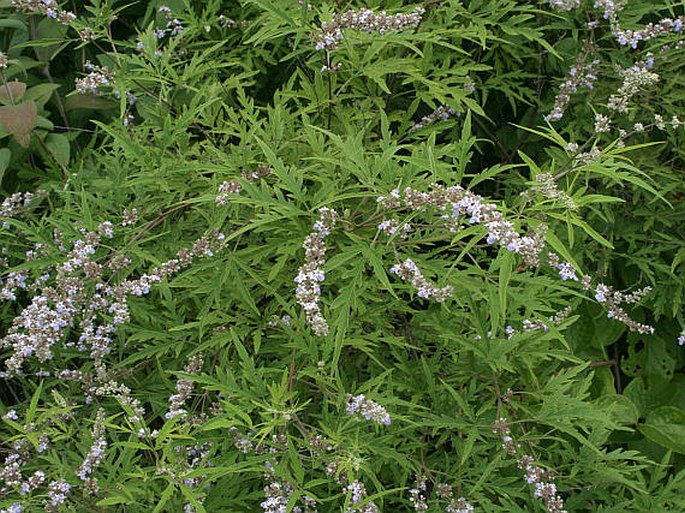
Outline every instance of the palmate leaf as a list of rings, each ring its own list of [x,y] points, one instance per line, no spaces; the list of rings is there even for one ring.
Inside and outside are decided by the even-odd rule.
[[[8,76],[32,85],[22,97],[48,109],[34,122],[42,137],[23,152],[3,129],[0,161],[19,168],[2,183],[6,193],[45,186],[50,198],[1,223],[0,289],[15,270],[29,275],[16,300],[0,302],[3,333],[43,287],[31,283],[49,270],[49,287],[76,239],[106,219],[118,225],[123,208],[140,210],[139,224],[116,227],[114,239],[104,238],[94,258],[111,286],[148,271],[214,228],[226,234],[228,246],[130,301],[132,322],[118,329],[103,375],[130,389],[146,410],[139,427],[126,420],[135,413],[122,397],[89,393],[96,369],[86,352],[58,343],[45,367],[32,355],[21,377],[8,379],[0,398],[0,417],[12,406],[21,421],[0,420],[5,453],[23,436],[33,445],[43,431],[51,433],[51,446],[42,454],[25,454],[24,477],[39,467],[50,480],[63,476],[73,487],[64,509],[142,512],[175,510],[252,511],[259,508],[272,474],[293,490],[280,506],[304,509],[303,495],[314,496],[320,513],[353,509],[346,486],[357,479],[383,511],[413,511],[409,491],[417,471],[427,475],[430,509],[445,509],[433,492],[444,481],[479,510],[496,513],[532,511],[545,508],[490,428],[497,416],[508,417],[519,451],[534,456],[538,465],[564,477],[554,481],[568,511],[678,511],[680,454],[666,448],[681,436],[660,407],[682,408],[682,359],[677,345],[679,305],[683,214],[680,133],[646,131],[625,141],[669,139],[660,147],[634,146],[628,154],[608,141],[614,134],[592,134],[593,116],[585,104],[601,105],[618,85],[606,64],[592,92],[573,96],[572,112],[552,128],[535,128],[588,35],[580,11],[552,12],[548,1],[490,0],[430,2],[416,32],[350,34],[330,53],[316,52],[310,35],[336,12],[361,8],[361,3],[252,0],[232,2],[173,0],[167,5],[186,28],[182,34],[156,39],[153,31],[167,23],[158,3],[121,5],[109,31],[112,6],[98,1],[78,12],[78,23],[66,28],[49,19],[55,38],[22,29],[8,35]],[[653,282],[659,295],[625,309],[639,320],[653,320],[663,337],[636,337],[592,303],[592,294],[550,269],[517,267],[518,256],[485,242],[486,227],[466,225],[453,234],[444,229],[440,210],[410,208],[398,214],[375,201],[398,186],[428,190],[431,182],[465,187],[496,203],[517,228],[548,224],[548,247],[595,280],[631,290],[641,281]],[[314,336],[295,297],[293,278],[304,261],[302,242],[323,206],[337,209],[341,220],[327,241],[320,306],[331,327],[328,337]],[[47,58],[53,44],[81,50],[85,57],[116,70],[118,102],[105,90],[95,99],[66,94],[67,132],[44,69],[48,65],[61,94],[70,92],[81,60],[33,61],[35,47]],[[658,70],[664,90],[642,91],[639,105],[616,128],[657,110],[683,117],[674,52],[659,53]],[[90,496],[74,473],[91,441],[92,417],[100,406],[107,411],[107,450],[95,473],[101,492]],[[454,285],[454,295],[442,305],[418,297],[413,287],[388,273],[391,264],[412,257],[433,283]],[[558,202],[520,199],[535,173],[559,174],[579,208],[565,213]],[[379,426],[345,412],[346,393],[365,393],[389,410],[392,426]],[[218,185],[266,164],[273,170],[268,177],[248,184],[224,206],[215,204]],[[595,49],[605,63],[633,65],[636,53],[611,43],[607,22]],[[592,165],[576,168],[564,148],[569,141],[599,145],[605,153]],[[445,104],[464,114],[406,135],[423,113]],[[629,2],[620,14],[636,28],[668,10]],[[189,418],[163,418],[182,379],[193,384],[186,403]],[[409,237],[384,237],[376,227],[385,215],[413,225]],[[229,428],[254,432],[258,453],[243,454],[234,445]],[[525,331],[523,320],[544,321],[568,305],[573,316],[544,330]],[[0,509],[17,500],[39,508],[47,493],[44,486],[28,498],[9,488]],[[24,28],[44,18],[15,10],[8,0],[0,0],[0,9]],[[110,277],[109,255],[120,251],[132,264]],[[206,445],[210,461],[184,461],[184,450]],[[62,364],[83,372],[82,382],[65,381],[55,373]],[[206,356],[199,376],[182,372],[190,355]],[[375,3],[369,8],[407,13],[409,3]],[[76,26],[96,29],[96,41],[76,41]],[[320,433],[334,448],[321,454],[310,443]],[[58,390],[68,407],[52,408],[47,390]],[[318,71],[328,57],[341,68],[332,75]],[[61,228],[66,250],[57,249],[51,228]],[[49,254],[30,260],[36,242],[47,246]],[[134,44],[139,36],[159,53],[139,51]],[[75,343],[81,334],[79,316],[67,337]],[[65,175],[44,150],[43,142],[67,169]],[[662,462],[654,468],[635,448]],[[128,109],[136,118],[125,128],[121,122]],[[518,330],[510,339],[501,329],[509,324]],[[348,474],[324,472],[330,462]],[[184,480],[206,476],[196,489]],[[219,14],[236,21],[222,28]],[[140,99],[128,106],[126,90]],[[15,348],[2,346],[3,360]],[[622,364],[620,384],[614,366]]]

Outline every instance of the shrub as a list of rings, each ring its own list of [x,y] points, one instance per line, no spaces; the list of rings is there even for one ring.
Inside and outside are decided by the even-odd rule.
[[[268,1],[136,3],[94,1],[63,8],[53,2],[15,1],[5,5],[0,122],[3,128],[2,281],[2,452],[0,511],[255,511],[439,511],[674,511],[685,506],[685,425],[682,297],[683,233],[680,72],[683,7],[665,2],[520,2],[513,0],[374,4]]]

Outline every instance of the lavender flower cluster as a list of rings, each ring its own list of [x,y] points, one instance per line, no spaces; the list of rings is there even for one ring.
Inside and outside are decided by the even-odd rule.
[[[625,6],[628,0],[596,0],[593,5],[594,8],[604,9],[603,18],[606,19],[610,19],[618,14]]]
[[[438,483],[436,487],[438,497],[449,501],[448,505],[444,508],[446,513],[473,513],[475,509],[464,497],[454,498],[454,495],[452,487],[445,483]]]
[[[573,162],[574,166],[582,166],[590,164],[600,158],[602,153],[601,149],[598,146],[594,145],[586,152],[579,152],[580,146],[576,143],[570,143],[564,148],[573,158]]]
[[[610,97],[607,107],[611,110],[613,110],[623,113],[628,113],[628,103],[633,96],[639,92],[642,88],[654,86],[659,80],[659,75],[651,71],[645,63],[638,63],[629,68],[621,70],[620,74],[623,81],[617,92]]]
[[[42,14],[50,18],[55,19],[64,25],[68,25],[76,19],[76,15],[73,12],[64,10],[60,8],[56,0],[12,0],[11,5],[18,10],[32,14]]]
[[[548,257],[547,263],[552,267],[558,270],[559,275],[562,281],[572,280],[570,281],[579,281],[574,268],[568,261],[560,262],[559,256],[554,253],[550,253]]]
[[[316,502],[312,497],[306,495],[301,496],[305,507],[295,506],[288,510],[288,505],[291,501],[291,497],[295,489],[289,482],[277,480],[271,473],[270,481],[264,489],[266,498],[260,505],[265,513],[284,513],[288,511],[295,513],[317,513]]]
[[[0,278],[0,284],[2,287],[0,290],[0,300],[4,300],[15,301],[17,298],[16,294],[19,289],[27,289],[27,285],[26,281],[28,277],[27,273],[20,271],[10,271],[4,278]]]
[[[47,196],[47,191],[43,190],[39,190],[34,193],[28,192],[17,192],[4,199],[0,207],[0,218],[10,218],[15,217],[27,211],[30,207],[34,199],[39,198],[43,198]],[[8,228],[9,224],[4,224],[3,227]]]
[[[392,190],[390,197],[380,196],[377,201],[385,208],[395,208],[399,207],[417,211],[432,207],[440,211],[449,211],[442,217],[446,227],[453,232],[457,231],[466,216],[469,224],[482,224],[488,229],[487,244],[496,244],[521,256],[528,265],[538,265],[540,254],[543,250],[546,226],[542,225],[532,234],[524,236],[519,235],[512,223],[506,220],[493,203],[486,203],[483,197],[458,186],[445,187],[440,185],[433,185],[431,192],[424,192],[409,188],[405,188],[403,195],[397,190]]]
[[[197,471],[202,468],[213,467],[214,465],[209,457],[212,445],[209,441],[201,444],[185,445],[174,446],[175,460],[171,466],[165,463],[158,464],[156,471],[156,475],[166,475],[178,486],[184,486],[191,489],[198,489],[205,481],[207,476],[204,474],[197,475]],[[190,503],[186,503],[183,508],[184,513],[196,513],[197,509]],[[195,501],[200,504],[204,503],[205,497],[195,497]]]
[[[18,487],[20,495],[25,496],[37,489],[45,482],[46,478],[45,473],[39,470],[35,471],[31,476],[24,480],[21,469],[25,463],[25,461],[19,452],[12,452],[9,456],[5,457],[4,466],[0,467],[0,478],[4,483],[4,487],[0,489],[0,495],[6,494],[9,488]],[[18,443],[14,442],[14,451],[23,451],[23,448],[18,447]]]
[[[239,179],[236,178],[230,181],[225,181],[220,184],[217,195],[214,202],[219,206],[227,205],[230,197],[239,193],[243,190],[243,185]],[[271,172],[271,167],[262,165],[257,167],[255,171],[244,171],[240,174],[242,179],[248,182],[252,182],[268,176]]]
[[[103,409],[98,409],[96,416],[95,424],[92,431],[92,436],[94,441],[90,449],[83,462],[76,471],[77,476],[87,484],[86,489],[93,493],[97,492],[97,479],[90,477],[95,468],[100,465],[103,455],[108,444],[105,438],[105,417]]]
[[[345,513],[355,512],[364,513],[379,513],[379,509],[374,502],[370,501],[360,504],[367,499],[367,492],[364,484],[357,480],[355,480],[347,486],[349,508],[345,510]]]
[[[461,497],[451,501],[445,509],[446,513],[474,513],[475,509],[465,498]]]
[[[392,218],[390,219],[385,219],[378,225],[378,229],[387,235],[391,236],[396,234],[403,239],[408,237],[412,229],[411,223],[401,223],[396,219]]]
[[[605,17],[607,12],[611,12],[609,16],[612,21],[612,30],[619,44],[624,46],[628,45],[635,50],[641,41],[647,41],[660,36],[673,33],[678,34],[682,33],[685,22],[685,16],[681,16],[677,18],[664,18],[655,23],[650,22],[644,28],[637,30],[623,29],[618,22],[615,11],[605,11]]]
[[[57,512],[62,510],[61,505],[65,503],[67,498],[71,491],[71,485],[62,479],[61,480],[53,481],[48,485],[48,498],[49,504],[46,506],[46,510],[50,512]]]
[[[342,14],[336,14],[330,23],[322,22],[320,32],[315,36],[316,50],[330,50],[335,49],[340,41],[344,39],[343,30],[349,29],[366,32],[368,34],[375,32],[381,35],[389,31],[401,31],[418,27],[425,10],[421,7],[417,7],[409,14],[401,14],[389,15],[384,11],[377,13],[369,9],[362,9],[358,11],[350,10]]]
[[[166,27],[165,29],[161,29],[157,31],[157,36],[160,40],[168,33],[171,37],[182,33],[184,30],[182,23],[179,19],[175,18],[170,8],[165,5],[163,5],[158,8],[158,12],[162,14],[167,20]]]
[[[115,73],[106,66],[98,66],[93,64],[89,61],[84,62],[84,69],[89,73],[85,76],[75,80],[75,88],[78,93],[82,94],[101,95],[107,93],[101,88],[113,87],[114,83]],[[138,97],[129,91],[125,91],[127,107],[123,117],[123,126],[128,127],[135,118],[130,109],[137,103]],[[119,90],[111,91],[115,98],[119,99],[121,94]]]
[[[4,484],[0,491],[0,497],[5,497],[11,488],[18,489],[20,495],[25,496],[35,491],[46,482],[46,476],[44,472],[39,470],[35,471],[32,476],[25,479],[22,474],[22,468],[25,464],[30,450],[33,446],[26,437],[13,440],[12,446],[13,452],[4,458],[4,463],[0,468],[0,478]],[[47,486],[47,494],[43,493],[43,504],[46,511],[51,512],[57,512],[62,511],[61,505],[65,503],[71,492],[71,485],[62,479],[50,481]],[[21,503],[14,502],[8,509],[0,509],[0,512],[22,513],[23,509]],[[36,425],[32,423],[23,427],[25,430],[32,431],[36,429]],[[44,451],[44,442],[39,442],[38,452]]]
[[[441,288],[437,287],[424,278],[420,270],[411,259],[407,259],[403,262],[395,265],[390,270],[391,274],[395,274],[404,281],[408,281],[416,290],[419,297],[427,299],[433,298],[436,302],[441,303],[453,294],[453,287],[449,285]]]
[[[254,446],[249,437],[249,432],[248,435],[243,435],[236,427],[232,427],[228,430],[234,440],[234,446],[240,451],[245,454],[252,452]]]
[[[265,499],[260,505],[264,513],[285,513],[288,509],[288,505],[293,503],[292,496],[295,491],[294,485],[288,481],[276,477],[274,470],[279,461],[275,459],[265,462],[267,470],[264,475],[267,482],[266,486],[264,487]],[[294,513],[317,513],[316,504],[316,500],[310,496],[302,493],[299,498],[304,507],[303,509],[296,501],[290,510]],[[273,446],[267,450],[271,453],[281,452],[287,448],[288,444],[286,436],[272,436]],[[264,446],[257,447],[257,452],[264,452]]]
[[[613,290],[613,288],[603,283],[599,283],[594,287],[595,299],[607,309],[607,317],[617,320],[625,324],[631,330],[643,334],[653,334],[655,329],[651,326],[637,322],[630,318],[623,308],[619,305],[624,304],[635,304],[652,291],[650,287],[645,287],[629,294]],[[584,290],[589,290],[591,286],[589,279],[582,282]]]
[[[541,319],[534,319],[536,320],[526,319],[523,320],[521,330],[524,332],[539,331],[548,332],[550,325],[557,325],[561,323],[571,314],[572,308],[569,305],[548,318],[546,322]],[[505,327],[505,335],[510,339],[519,333],[520,331],[509,325]],[[474,337],[480,341],[481,337],[479,334]],[[493,334],[488,331],[488,338]]]
[[[179,378],[176,385],[176,394],[169,396],[169,409],[165,415],[165,419],[172,419],[176,417],[184,417],[188,414],[184,407],[186,402],[191,396],[194,385],[192,380],[185,378]],[[204,363],[204,358],[200,355],[194,355],[189,360],[184,369],[185,373],[193,375],[199,373]]]
[[[348,415],[353,415],[358,412],[367,420],[371,420],[377,423],[385,425],[391,425],[391,418],[384,407],[373,401],[366,398],[364,394],[360,394],[355,397],[350,394],[346,398],[346,411]]]
[[[571,95],[583,87],[592,89],[597,77],[596,72],[596,68],[600,61],[596,59],[586,63],[587,56],[584,54],[580,54],[575,65],[571,67],[569,75],[560,87],[551,113],[544,117],[546,121],[557,121],[563,118],[566,109],[571,99]]]
[[[319,210],[320,217],[314,224],[312,233],[307,236],[303,245],[305,252],[305,264],[299,268],[298,273],[294,280],[297,284],[296,293],[297,302],[301,305],[305,313],[306,320],[316,335],[323,336],[327,334],[329,329],[327,322],[322,314],[318,303],[321,295],[320,283],[325,280],[325,273],[323,267],[326,248],[324,241],[336,224],[338,216],[335,210],[324,207]]]
[[[260,505],[264,513],[279,513],[287,511],[290,496],[294,490],[292,488],[288,483],[284,484],[275,480],[264,487],[265,499]]]
[[[426,512],[429,508],[426,496],[427,487],[425,476],[417,475],[415,479],[414,487],[409,490],[409,499],[415,511],[421,513]]]
[[[93,64],[89,61],[85,61],[84,68],[89,73],[84,77],[76,79],[75,84],[76,91],[81,94],[91,94],[95,95],[99,94],[101,87],[108,87],[112,85],[112,81],[114,78],[114,72],[110,70],[105,66],[103,67]]]
[[[410,134],[426,127],[440,120],[446,120],[453,116],[457,115],[457,112],[452,108],[446,105],[441,105],[428,115],[422,117],[419,122],[415,123],[408,131]]]
[[[611,121],[609,117],[604,115],[600,113],[595,113],[595,124],[594,128],[596,133],[602,133],[609,132],[611,128]]]
[[[104,358],[109,353],[111,340],[117,326],[129,320],[128,295],[146,296],[152,285],[190,265],[195,258],[210,256],[223,247],[224,235],[216,231],[197,240],[191,249],[181,249],[176,257],[136,279],[127,279],[113,286],[105,276],[105,267],[93,258],[103,235],[108,238],[112,236],[112,223],[105,222],[101,224],[97,232],[82,231],[82,238],[75,240],[64,261],[53,270],[54,285],[41,285],[27,307],[16,317],[0,343],[0,348],[11,348],[12,353],[5,363],[7,370],[3,378],[21,374],[22,365],[29,357],[36,357],[41,364],[53,358],[52,347],[62,339],[68,328],[80,328],[78,341],[64,340],[65,347],[74,347],[80,351],[89,353],[95,364],[98,376],[106,376]],[[115,254],[108,266],[112,272],[118,271],[128,261]],[[55,241],[65,250],[62,241]]]
[[[550,6],[554,10],[563,12],[564,11],[569,11],[579,7],[581,2],[578,0],[547,0]]]
[[[454,232],[460,228],[465,217],[469,217],[468,224],[483,224],[488,230],[486,243],[495,244],[522,257],[525,264],[536,268],[541,262],[541,254],[545,246],[544,241],[547,227],[541,223],[534,232],[524,236],[519,235],[512,222],[506,220],[493,203],[486,203],[483,197],[458,186],[445,187],[434,183],[430,192],[420,191],[407,187],[402,194],[398,189],[393,190],[389,196],[380,196],[377,201],[385,209],[393,209],[402,208],[414,211],[423,211],[430,207],[448,213],[442,215],[446,228]],[[654,327],[633,321],[619,305],[623,303],[631,304],[637,302],[649,292],[649,288],[630,294],[615,292],[609,288],[610,294],[599,296],[608,299],[601,301],[607,309],[609,317],[623,323],[632,331],[643,333],[653,333]],[[578,277],[572,264],[566,261],[562,262],[556,253],[549,251],[545,262],[556,270],[563,281],[579,281],[585,290],[591,289],[592,278],[588,276]],[[401,272],[411,281],[416,283],[423,295],[433,294],[430,284],[426,285],[410,259],[407,263],[394,266],[392,272]],[[601,283],[597,286],[602,290],[607,286]],[[443,295],[437,295],[436,299],[444,299]]]
[[[23,508],[20,503],[15,502],[7,508],[4,508],[0,509],[0,513],[21,513],[23,512]]]
[[[510,424],[506,418],[499,418],[493,423],[492,430],[502,439],[502,446],[508,455],[516,457],[518,468],[524,471],[526,482],[535,486],[534,498],[543,500],[547,513],[568,513],[564,508],[564,501],[562,497],[557,494],[556,486],[552,481],[552,477],[551,473],[543,469],[535,464],[535,460],[529,455],[520,455],[520,445],[515,442],[511,435]]]
[[[100,387],[93,385],[87,387],[86,404],[90,404],[93,400],[94,396],[101,397],[105,397],[109,396],[113,397],[121,404],[123,408],[132,412],[126,419],[130,424],[141,426],[145,410],[140,401],[132,396],[130,388],[111,378]],[[85,385],[92,381],[103,381],[106,376],[93,376],[76,371],[63,371],[55,373],[59,378],[76,380],[80,375]],[[141,439],[147,434],[144,428],[139,427],[138,435]],[[72,375],[70,377],[67,372]]]
[[[539,194],[555,201],[558,201],[570,210],[576,210],[577,206],[574,200],[564,191],[560,190],[553,176],[549,173],[539,173],[534,177],[535,184],[521,194],[530,200],[534,194]]]
[[[522,322],[522,327],[523,331],[527,332],[541,330],[547,332],[549,329],[549,325],[557,325],[566,320],[571,313],[572,309],[569,305],[548,318],[547,323],[539,319],[534,320],[526,319]]]

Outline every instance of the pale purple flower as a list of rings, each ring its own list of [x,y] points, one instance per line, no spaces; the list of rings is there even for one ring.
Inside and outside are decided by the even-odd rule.
[[[385,409],[377,403],[366,398],[364,394],[360,394],[356,396],[348,395],[346,399],[346,410],[349,415],[353,415],[358,412],[367,420],[371,420],[380,424],[389,425],[391,424],[391,420],[390,416]]]
[[[71,485],[62,479],[60,480],[51,482],[48,487],[48,499],[53,507],[54,506],[65,503],[66,499],[69,494],[71,489]]]
[[[563,262],[557,266],[558,271],[559,269],[559,274],[562,280],[565,281],[570,280],[574,281],[578,281],[578,277],[576,275],[575,270],[572,265],[568,262]]]

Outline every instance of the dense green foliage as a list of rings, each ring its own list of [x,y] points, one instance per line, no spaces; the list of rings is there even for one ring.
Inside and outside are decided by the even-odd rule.
[[[0,0],[0,177],[2,181],[0,296],[0,511],[238,512],[430,511],[467,512],[685,511],[685,176],[683,60],[683,2],[652,2],[480,0],[353,2],[274,0],[136,2],[113,0],[64,3]]]

